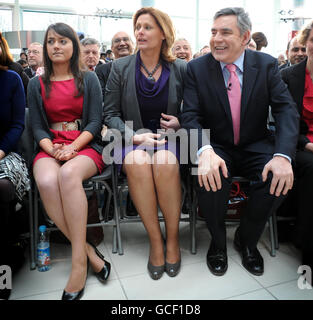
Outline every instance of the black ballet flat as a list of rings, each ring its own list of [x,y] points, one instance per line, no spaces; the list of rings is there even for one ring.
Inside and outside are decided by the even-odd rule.
[[[107,261],[105,260],[103,255],[101,253],[96,247],[96,246],[89,242],[87,243],[92,246],[95,251],[95,252],[100,259],[104,262],[104,266],[100,272],[95,272],[96,277],[97,277],[100,282],[105,283],[108,278],[110,274],[111,268],[111,264]]]

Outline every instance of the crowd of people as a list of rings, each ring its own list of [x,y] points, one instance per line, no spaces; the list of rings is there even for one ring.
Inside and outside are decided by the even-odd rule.
[[[135,13],[133,19],[134,44],[128,32],[120,31],[112,37],[110,52],[102,56],[99,42],[91,37],[80,40],[75,30],[65,23],[56,23],[49,26],[42,44],[37,42],[30,44],[27,53],[21,53],[19,63],[14,62],[6,41],[0,33],[0,214],[0,264],[10,264],[8,237],[8,218],[17,200],[21,200],[29,187],[29,178],[24,161],[19,154],[18,143],[24,128],[25,109],[29,108],[31,126],[36,148],[32,168],[28,168],[36,182],[46,213],[70,242],[72,250],[72,269],[61,300],[76,300],[82,297],[90,265],[99,280],[104,284],[110,275],[110,264],[93,244],[86,241],[88,205],[82,182],[103,171],[107,164],[103,161],[107,144],[102,127],[120,132],[122,144],[115,144],[113,157],[119,174],[127,178],[130,195],[149,237],[150,249],[147,265],[149,276],[156,281],[165,273],[171,277],[178,276],[181,266],[181,255],[179,241],[179,222],[182,201],[180,168],[182,151],[169,135],[184,129],[188,135],[188,144],[195,153],[190,155],[189,164],[197,165],[196,189],[199,207],[212,237],[206,257],[207,268],[216,276],[224,276],[228,267],[225,219],[233,176],[242,176],[250,180],[248,204],[235,235],[234,244],[241,256],[243,265],[251,274],[259,276],[264,273],[264,262],[257,246],[268,218],[284,202],[290,189],[296,189],[297,225],[295,232],[296,245],[302,252],[302,264],[313,266],[313,204],[310,198],[313,186],[313,22],[306,26],[287,44],[287,61],[279,67],[278,59],[259,51],[268,44],[263,32],[251,33],[252,26],[249,16],[243,8],[226,8],[218,11],[214,16],[209,44],[193,55],[189,42],[184,38],[176,39],[173,23],[167,14],[155,8],[145,7]],[[158,218],[158,207],[165,218],[165,235],[162,234]],[[269,109],[275,121],[275,131],[268,129]]]

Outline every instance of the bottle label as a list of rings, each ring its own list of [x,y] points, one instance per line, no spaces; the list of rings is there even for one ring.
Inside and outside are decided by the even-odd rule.
[[[41,266],[46,266],[50,265],[50,247],[48,247],[43,249],[39,249],[37,250],[38,258],[38,264]]]

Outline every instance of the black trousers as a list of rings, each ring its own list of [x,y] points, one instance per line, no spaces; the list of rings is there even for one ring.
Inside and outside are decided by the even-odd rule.
[[[269,193],[272,176],[271,172],[268,176],[268,178],[264,183],[262,180],[262,172],[265,165],[274,157],[270,154],[265,154],[243,151],[236,147],[232,149],[228,150],[217,148],[213,150],[225,161],[228,171],[228,177],[226,180],[220,171],[222,187],[218,192],[206,191],[204,187],[200,188],[198,184],[198,188],[197,192],[199,205],[201,212],[205,217],[207,225],[212,237],[212,245],[216,248],[226,250],[226,232],[225,219],[227,211],[232,179],[235,176],[241,176],[250,180],[249,197],[245,213],[241,216],[239,234],[242,245],[248,246],[251,250],[255,248],[261,236],[268,218],[279,206],[285,197],[283,196],[277,197]]]
[[[302,251],[302,264],[310,265],[313,269],[313,196],[313,153],[308,151],[298,151],[296,157],[295,175],[296,179],[295,192],[296,196],[297,212],[296,211],[297,218],[295,236],[295,241],[297,246],[301,247]]]

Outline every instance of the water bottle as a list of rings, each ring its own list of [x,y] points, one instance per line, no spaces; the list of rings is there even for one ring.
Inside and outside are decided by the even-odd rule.
[[[50,262],[50,252],[49,235],[46,229],[46,225],[43,225],[39,227],[39,238],[37,250],[37,259],[38,271],[42,272],[50,270],[51,267]]]

